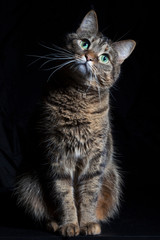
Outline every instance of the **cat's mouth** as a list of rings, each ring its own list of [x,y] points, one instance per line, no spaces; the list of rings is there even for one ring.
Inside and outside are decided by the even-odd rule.
[[[89,66],[87,62],[85,63],[78,63],[77,68],[78,66],[78,69],[82,74],[86,75],[87,73],[87,75],[91,73],[90,67]]]
[[[77,60],[77,68],[78,72],[79,72],[83,75],[91,75],[91,71],[92,73],[91,68],[91,63],[85,60],[87,59],[85,57],[81,57],[83,58]]]

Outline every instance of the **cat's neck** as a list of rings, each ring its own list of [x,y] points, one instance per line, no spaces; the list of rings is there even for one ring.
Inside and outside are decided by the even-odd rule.
[[[68,92],[68,95],[70,91],[74,91],[74,93],[80,95],[82,94],[84,98],[86,96],[96,95],[98,94],[100,99],[100,95],[106,96],[107,97],[109,93],[108,89],[104,88],[102,89],[98,84],[96,80],[97,79],[91,78],[88,80],[89,79],[85,79],[85,76],[81,77],[77,76],[66,71],[60,71],[54,78],[50,83],[49,81],[48,87],[49,91],[55,92],[60,91]]]
[[[50,90],[46,97],[47,102],[52,105],[57,105],[61,107],[61,109],[66,109],[67,107],[67,110],[72,112],[73,115],[73,108],[75,113],[79,114],[79,111],[82,111],[84,115],[85,114],[92,114],[97,112],[98,113],[105,109],[108,113],[109,105],[109,91],[101,91],[100,89],[96,88],[85,88],[84,86],[78,85],[66,85],[61,86],[61,84],[55,87],[55,86],[51,89]]]

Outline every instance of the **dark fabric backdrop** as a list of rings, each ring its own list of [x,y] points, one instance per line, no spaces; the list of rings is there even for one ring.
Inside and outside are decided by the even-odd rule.
[[[29,0],[25,1],[14,1],[2,0],[0,4],[0,192],[7,192],[13,189],[17,172],[23,162],[37,160],[36,155],[32,152],[34,144],[34,138],[31,137],[34,130],[34,123],[36,110],[43,94],[43,90],[50,72],[39,70],[40,62],[28,66],[34,59],[26,55],[32,54],[44,54],[49,52],[43,48],[38,43],[44,43],[49,44],[54,43],[59,44],[67,32],[71,32],[76,30],[85,14],[91,9],[95,9],[98,15],[100,29],[107,36],[115,41],[121,39],[134,39],[137,43],[136,49],[129,58],[124,63],[122,67],[121,75],[116,85],[116,88],[112,89],[111,102],[112,122],[115,145],[117,149],[117,154],[118,164],[120,165],[124,181],[124,193],[132,196],[142,189],[145,195],[156,196],[157,187],[160,187],[159,172],[159,142],[160,138],[159,125],[159,56],[158,52],[159,46],[158,19],[158,7],[150,2],[136,1],[91,1],[39,1],[33,1]]]

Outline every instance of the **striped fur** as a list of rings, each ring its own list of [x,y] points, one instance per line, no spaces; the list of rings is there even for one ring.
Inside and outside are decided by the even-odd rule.
[[[96,12],[90,11],[85,17],[82,22],[76,33],[70,34],[67,37],[66,47],[62,51],[62,48],[58,48],[60,53],[73,58],[73,62],[68,64],[62,61],[64,67],[56,74],[50,82],[48,92],[44,99],[42,104],[41,135],[41,144],[44,154],[45,165],[41,166],[37,166],[37,171],[23,176],[17,184],[17,190],[18,200],[38,221],[45,220],[48,225],[54,231],[59,230],[63,236],[77,236],[80,232],[83,234],[98,234],[101,232],[100,221],[105,221],[114,216],[118,209],[121,189],[120,186],[120,178],[115,161],[113,157],[113,147],[109,113],[109,90],[119,76],[120,70],[120,65],[129,55],[134,47],[135,43],[131,40],[113,43],[98,32],[98,26]],[[90,44],[89,48],[84,50],[80,47],[80,43],[83,39],[87,39]],[[104,52],[109,59],[107,64],[100,62],[99,57]]]

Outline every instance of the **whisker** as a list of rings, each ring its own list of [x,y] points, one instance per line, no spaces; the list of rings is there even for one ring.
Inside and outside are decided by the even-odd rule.
[[[114,36],[113,38],[113,42],[115,42],[116,37],[117,39],[118,32],[119,31],[117,31]]]
[[[52,62],[52,60],[49,60],[45,62],[40,66],[40,69],[44,66],[50,62]]]
[[[28,66],[29,67],[40,60],[45,59],[51,60],[49,59],[52,59],[46,56],[48,55],[43,56],[35,55],[28,55],[26,56],[32,57],[36,57],[37,59],[30,63]]]
[[[109,93],[112,98],[116,103],[117,101],[113,94],[112,93],[112,92],[109,88]]]
[[[67,53],[63,51],[57,51],[55,48],[54,53],[52,53],[52,56],[65,56],[72,57],[75,55]]]
[[[94,75],[95,80],[97,87],[99,99],[100,106],[101,108],[101,94],[100,90],[99,81],[96,75],[96,67],[95,66],[91,66],[92,71]]]
[[[64,55],[64,58],[62,55],[62,58],[59,54],[59,56],[57,55],[50,54],[48,55],[41,56],[39,55],[28,55],[26,56],[34,57],[38,58],[38,60],[42,59],[57,60],[62,60],[73,59],[73,57],[68,57]],[[55,56],[53,57],[48,57],[50,56]],[[56,56],[58,57],[55,57]]]
[[[43,47],[53,51],[54,49],[45,45],[41,43],[38,44]]]
[[[112,89],[114,89],[116,91],[120,91],[119,86],[118,88],[117,82],[112,85]]]
[[[118,39],[114,42],[119,41],[129,33],[132,31],[132,28],[130,29]]]
[[[39,45],[49,50],[51,50],[51,53],[43,56],[39,55],[27,55],[38,59],[34,60],[31,64],[28,65],[30,66],[35,63],[42,60],[46,60],[41,64],[40,69],[42,68],[47,71],[53,70],[53,71],[48,78],[48,82],[49,81],[55,72],[68,65],[76,62],[76,60],[74,54],[68,50],[60,47],[54,44],[51,45],[54,47],[46,46],[45,44],[41,43],[39,43]],[[52,67],[44,69],[43,67],[48,64],[56,61],[63,61],[62,62],[62,63]],[[74,64],[72,64],[71,68],[72,66],[73,68]],[[59,63],[61,62],[57,62]],[[80,58],[79,59],[80,61]]]
[[[60,66],[56,68],[50,75],[48,79],[48,81],[49,81],[51,77],[52,77],[54,73],[62,68],[67,65],[73,62],[75,62],[75,60],[70,60],[72,61],[69,61],[60,65],[58,65]],[[51,70],[54,68],[51,68],[47,70]]]
[[[111,24],[107,26],[100,31],[103,33],[107,32],[105,31],[107,30],[111,27],[113,26]]]
[[[63,54],[53,54],[52,56],[58,59],[59,58],[72,58],[74,57],[69,55]]]
[[[75,64],[76,61],[74,62],[75,63],[70,66],[70,69],[73,69],[74,72],[77,70],[74,70],[74,69],[76,69],[77,66],[76,66],[76,64]],[[75,68],[73,69],[73,68]]]
[[[60,50],[62,50],[70,54],[73,54],[68,50],[66,49],[61,47],[54,44],[51,45]]]
[[[57,65],[50,68],[46,68],[43,70],[48,71],[49,71],[57,68],[63,65],[69,64],[67,63],[70,62],[68,63],[76,61],[74,60],[69,60],[71,61],[67,61],[63,63]]]
[[[88,92],[91,86],[92,85],[89,85],[86,91],[86,94]]]
[[[54,51],[55,52],[56,51],[60,53],[61,53],[65,54],[63,53],[70,55],[74,56],[73,55],[70,51],[69,51],[65,49],[59,47],[53,44],[51,44],[57,48],[52,48],[40,43],[39,44],[39,45],[50,50]],[[58,50],[58,48],[59,48],[59,49]]]
[[[32,65],[42,59],[39,58],[35,60],[29,64],[28,65],[27,67],[33,66]]]
[[[99,81],[96,75],[95,78],[97,85],[98,93],[100,105],[101,108],[101,94],[99,85]]]
[[[37,59],[28,65],[28,67],[32,65],[38,61],[43,59],[47,59],[49,61],[44,62],[40,67],[41,68],[48,63],[52,61],[54,61],[58,60],[56,61],[61,60],[70,60],[75,58],[71,57],[58,57],[60,56],[54,57],[47,57],[49,56],[53,56],[53,54],[51,54],[42,56],[36,55],[27,55],[29,56],[39,58]]]

